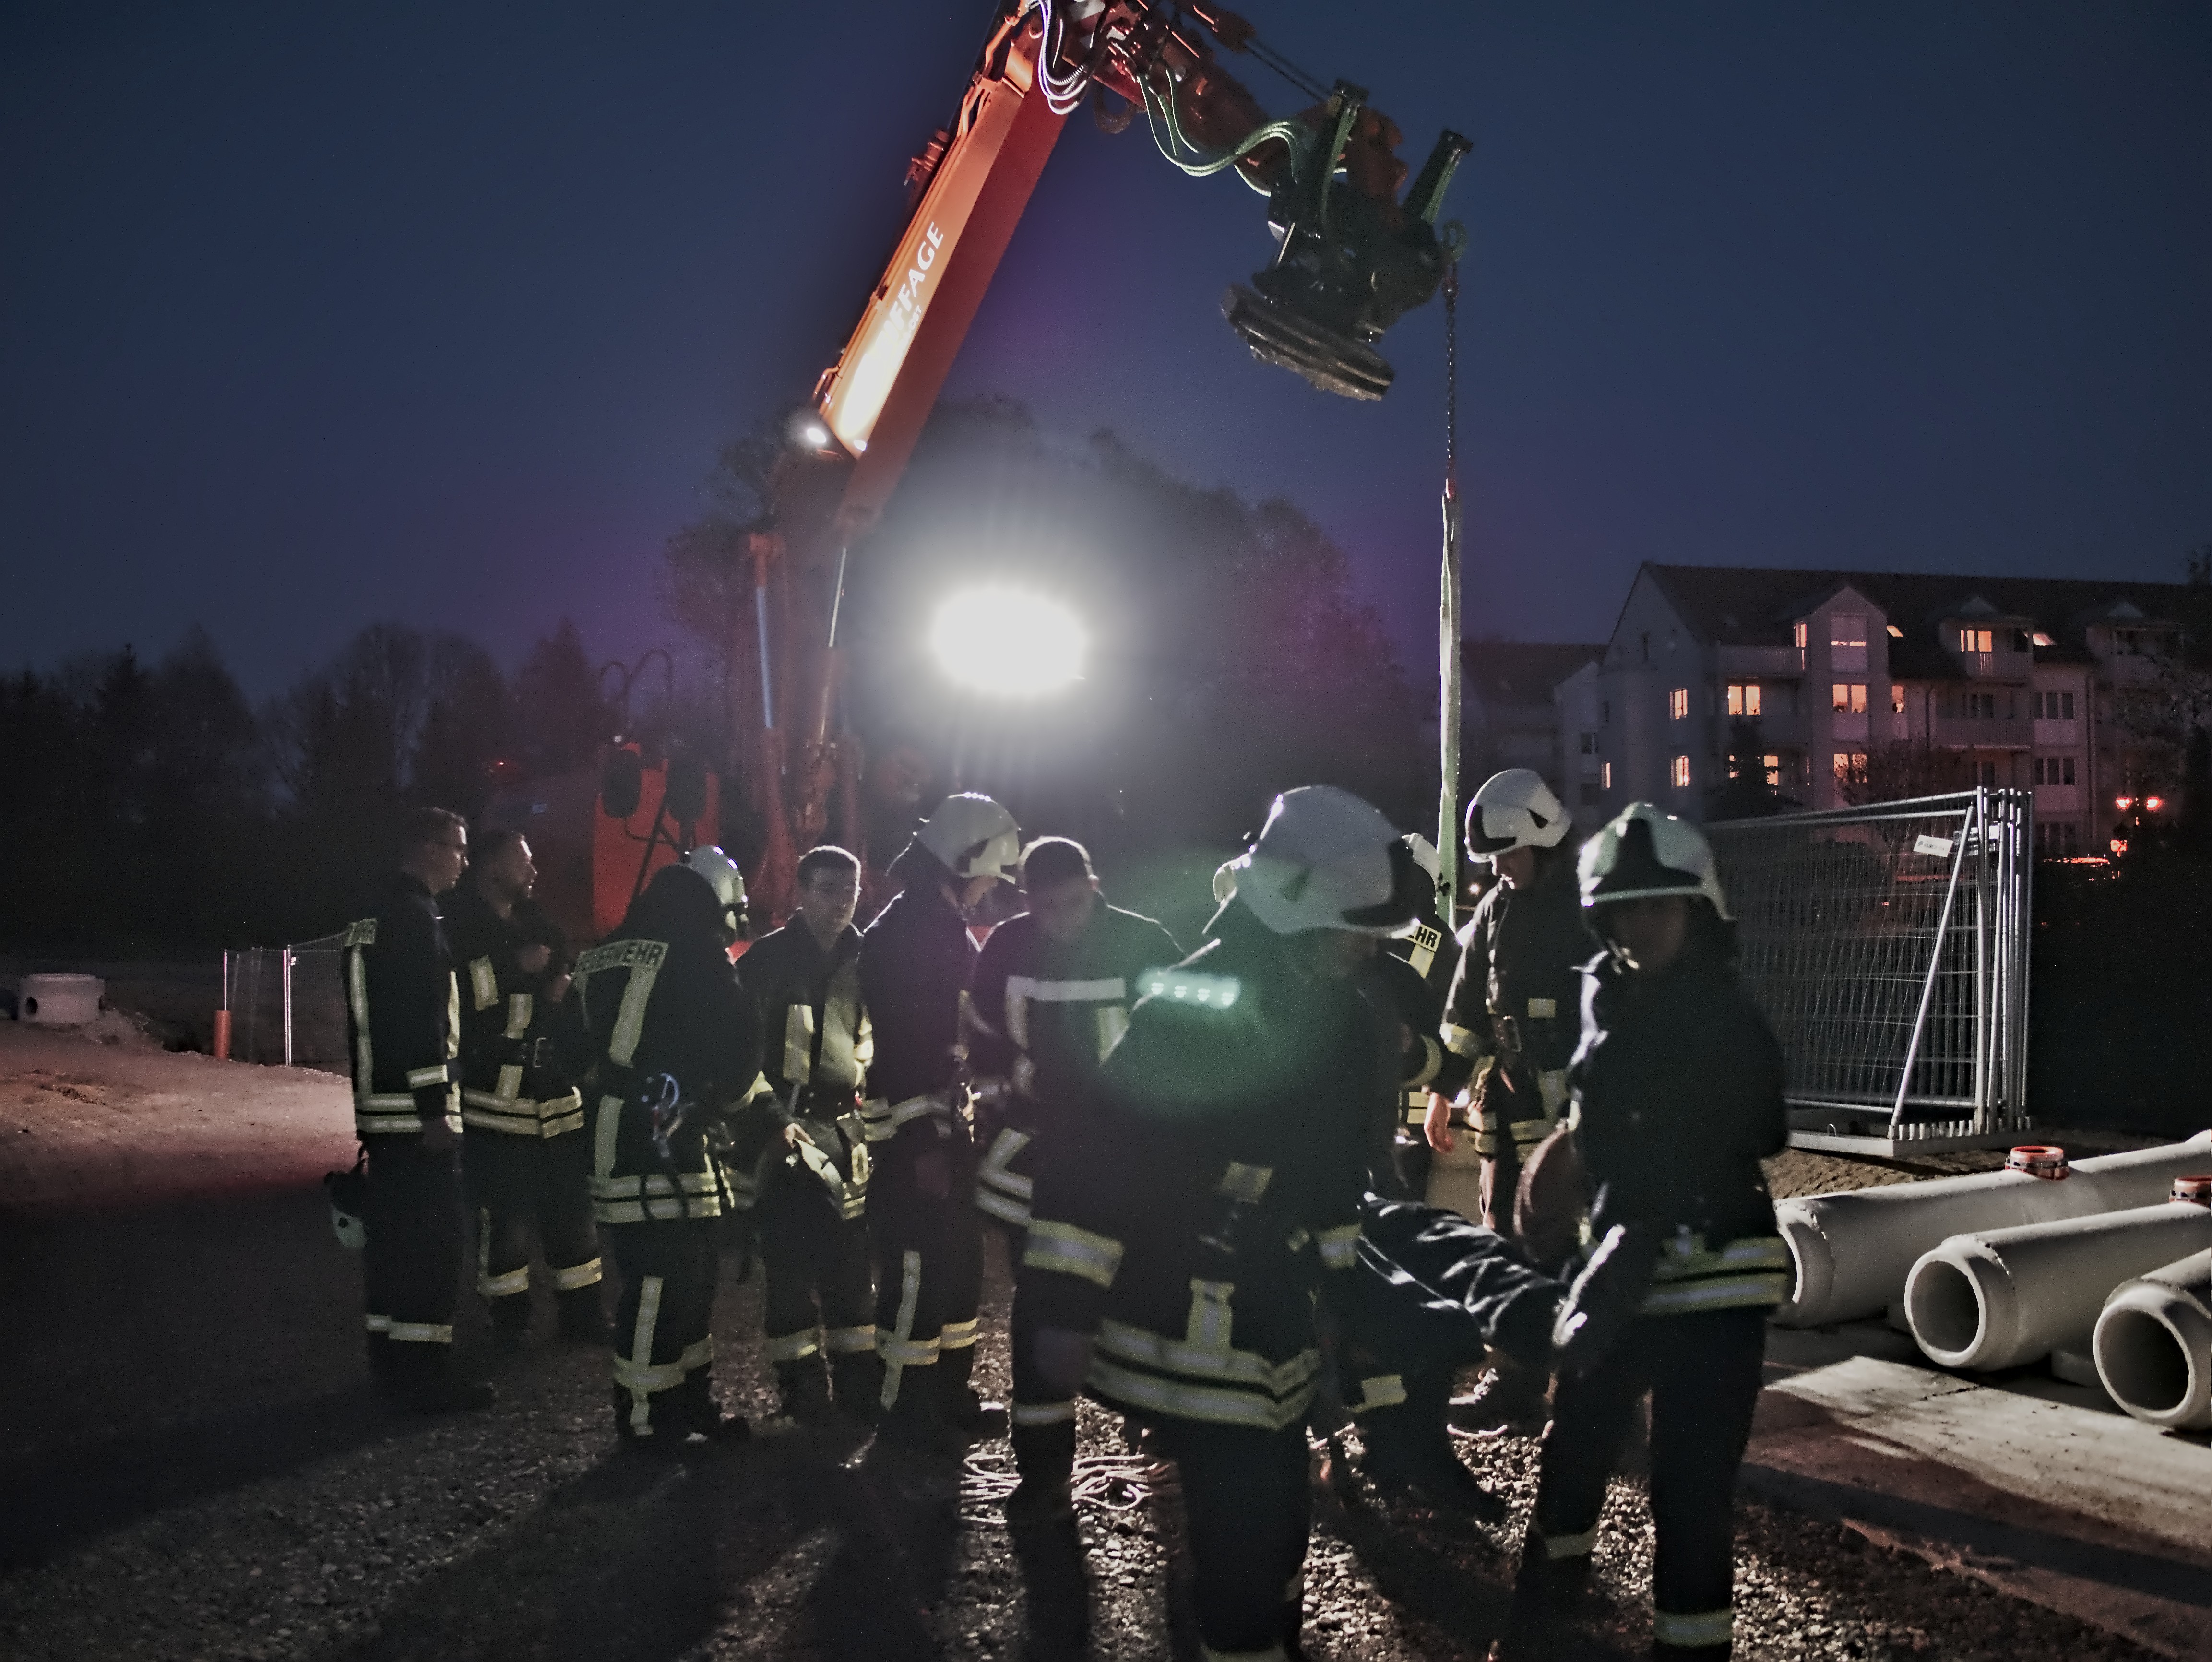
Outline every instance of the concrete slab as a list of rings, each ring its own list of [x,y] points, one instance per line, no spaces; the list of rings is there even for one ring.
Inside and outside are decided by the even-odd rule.
[[[2212,1450],[2203,1439],[2165,1435],[2118,1413],[2100,1393],[2035,1374],[1980,1380],[1933,1368],[1903,1337],[1878,1324],[1857,1324],[1829,1332],[1771,1330],[1768,1386],[1747,1460],[1746,1487],[1768,1498],[1848,1523],[1868,1536],[2117,1632],[2165,1656],[2212,1659]]]
[[[294,1188],[315,1183],[327,1169],[350,1164],[355,1150],[349,1083],[335,1076],[310,1071],[216,1061],[208,1056],[0,1022],[0,1215],[34,1216]]]

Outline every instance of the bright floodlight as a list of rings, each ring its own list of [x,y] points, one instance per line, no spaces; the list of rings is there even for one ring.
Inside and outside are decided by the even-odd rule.
[[[940,666],[951,678],[978,691],[1003,697],[1034,697],[1058,691],[1081,676],[1087,642],[1081,624],[1066,607],[1037,593],[993,585],[962,591],[947,599],[938,610],[930,628],[929,645]]]

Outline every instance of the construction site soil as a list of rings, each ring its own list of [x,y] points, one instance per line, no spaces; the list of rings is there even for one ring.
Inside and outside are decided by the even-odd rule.
[[[473,1308],[462,1318],[460,1358],[497,1380],[501,1399],[489,1413],[429,1422],[387,1417],[362,1377],[356,1259],[336,1243],[313,1176],[350,1154],[343,1082],[301,1071],[252,1068],[0,1025],[0,1310],[15,1363],[0,1374],[0,1653],[9,1659],[672,1659],[1195,1658],[1172,1480],[1127,1453],[1117,1422],[1085,1407],[1081,1507],[1073,1531],[1010,1533],[997,1505],[1009,1484],[1003,1442],[940,1464],[878,1447],[861,1432],[794,1431],[673,1463],[617,1453],[605,1354],[557,1346],[541,1333],[518,1354],[495,1355]],[[1738,1517],[1739,1657],[2114,1659],[2147,1653],[2121,1637],[1877,1544],[1867,1532],[1744,1498]],[[1308,1655],[1342,1662],[1479,1658],[1497,1632],[1534,1488],[1534,1440],[1512,1434],[1465,1441],[1468,1461],[1509,1506],[1504,1522],[1483,1526],[1385,1503],[1328,1445],[1316,1445],[1316,1519],[1306,1594]],[[1647,1647],[1650,1533],[1641,1480],[1632,1470],[1612,1490],[1591,1598],[1565,1657],[1626,1658]],[[734,1408],[765,1418],[773,1393],[757,1354],[759,1278],[739,1278],[732,1252],[715,1317],[718,1381]],[[1777,1186],[1798,1192],[1929,1174],[1787,1156]],[[1005,1283],[996,1265],[980,1355],[986,1384],[1004,1386]]]

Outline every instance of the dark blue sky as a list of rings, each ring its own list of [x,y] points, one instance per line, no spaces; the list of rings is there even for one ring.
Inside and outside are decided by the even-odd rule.
[[[963,87],[989,6],[958,3],[301,6],[12,0],[0,27],[0,667],[128,640],[156,652],[202,619],[257,691],[279,684],[375,616],[457,623],[511,658],[565,610],[605,654],[663,640],[652,582],[663,539],[696,511],[714,448],[760,413],[804,396],[842,343],[899,221],[902,167]],[[1639,559],[2178,577],[2185,550],[2212,537],[2212,7],[2194,3],[1458,3],[1249,0],[1263,33],[1312,73],[1359,81],[1405,128],[1413,163],[1446,123],[1477,140],[1449,202],[1472,237],[1462,322],[1472,628],[1534,638],[1601,637]],[[1385,343],[1400,381],[1380,407],[1332,401],[1250,360],[1218,318],[1218,293],[1267,255],[1261,201],[1230,179],[1186,180],[1134,129],[1112,140],[1073,121],[955,373],[951,391],[1008,392],[1071,433],[1107,424],[1188,477],[1298,500],[1346,545],[1398,636],[1426,658],[1440,452],[1440,309],[1411,317]],[[1288,111],[1291,90],[1248,63],[1254,90]]]

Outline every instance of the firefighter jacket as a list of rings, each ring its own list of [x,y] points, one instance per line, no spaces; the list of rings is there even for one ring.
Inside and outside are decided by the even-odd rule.
[[[1411,961],[1394,951],[1378,955],[1369,975],[1372,990],[1388,1011],[1388,1044],[1395,1060],[1391,1092],[1392,1111],[1382,1138],[1386,1149],[1398,1123],[1418,1126],[1425,1122],[1428,1093],[1437,1088],[1446,1058],[1439,1037],[1442,1028],[1442,995],[1417,969]]]
[[[408,874],[394,872],[380,892],[374,913],[349,925],[344,949],[349,1046],[352,1059],[356,1132],[362,1137],[420,1132],[424,1120],[441,1117],[456,1132],[461,1129],[458,1089],[453,1083],[459,1016],[453,961],[435,901],[425,885]]]
[[[560,967],[562,949],[541,914],[518,910],[513,918],[501,918],[474,883],[465,880],[448,900],[445,926],[458,968],[460,1010],[459,1062],[463,1122],[471,1130],[544,1138],[580,1131],[585,1124],[581,1099],[569,1072],[578,1050],[572,1006],[545,996]],[[549,946],[551,955],[543,971],[525,971],[520,953],[533,942]]]
[[[1408,933],[1386,943],[1387,954],[1407,961],[1427,985],[1440,1004],[1449,991],[1462,954],[1460,943],[1433,907],[1428,907],[1417,917]]]
[[[861,992],[859,961],[862,937],[849,925],[826,952],[800,918],[750,944],[738,963],[739,980],[758,1011],[763,1041],[763,1073],[768,1089],[750,1132],[733,1143],[729,1171],[732,1198],[743,1209],[759,1191],[767,1162],[784,1156],[781,1127],[797,1122],[812,1146],[795,1152],[808,1182],[819,1181],[842,1217],[858,1217],[863,1210],[870,1168],[858,1095],[872,1052],[872,1033]]]
[[[980,955],[971,992],[969,1055],[979,1100],[978,1121],[988,1120],[986,1149],[978,1174],[977,1204],[986,1213],[1018,1227],[1026,1227],[1033,1182],[1034,1139],[1069,1111],[1127,1027],[1128,1006],[1141,995],[1150,973],[1171,967],[1185,955],[1158,922],[1100,902],[1079,937],[1066,944],[1051,941],[1027,913],[1012,918],[994,930]]]
[[[1582,1040],[1570,1071],[1579,1117],[1576,1138],[1595,1191],[1589,1238],[1599,1240],[1616,1224],[1643,1224],[1658,1240],[1658,1256],[1641,1313],[1661,1314],[1778,1304],[1789,1295],[1790,1263],[1759,1162],[1781,1151],[1786,1141],[1784,1063],[1778,1044],[1723,953],[1694,936],[1675,963],[1650,977],[1632,973],[1611,953],[1595,959],[1585,970]]]
[[[1037,1325],[1096,1333],[1087,1390],[1109,1405],[1150,1417],[1281,1430],[1307,1414],[1322,1365],[1317,1300],[1326,1283],[1340,1297],[1355,1265],[1364,1181],[1363,1131],[1377,1075],[1374,1025],[1355,982],[1309,980],[1240,902],[1218,917],[1206,947],[1156,978],[1039,1174],[1018,1296]]]
[[[723,1212],[722,1186],[710,1138],[767,1091],[760,1075],[758,1021],[722,945],[720,907],[707,882],[686,868],[671,866],[658,873],[612,937],[577,960],[574,990],[598,1060],[586,1083],[592,1156],[590,1190],[594,1217],[604,1225],[708,1217]],[[675,1081],[672,1098],[654,1092],[654,1080],[665,1075]]]
[[[967,1142],[965,1058],[962,1011],[977,953],[958,911],[940,886],[926,879],[910,885],[891,901],[865,933],[858,961],[863,998],[872,1025],[875,1046],[862,1112],[866,1139],[877,1165],[898,1164],[949,1141]]]

